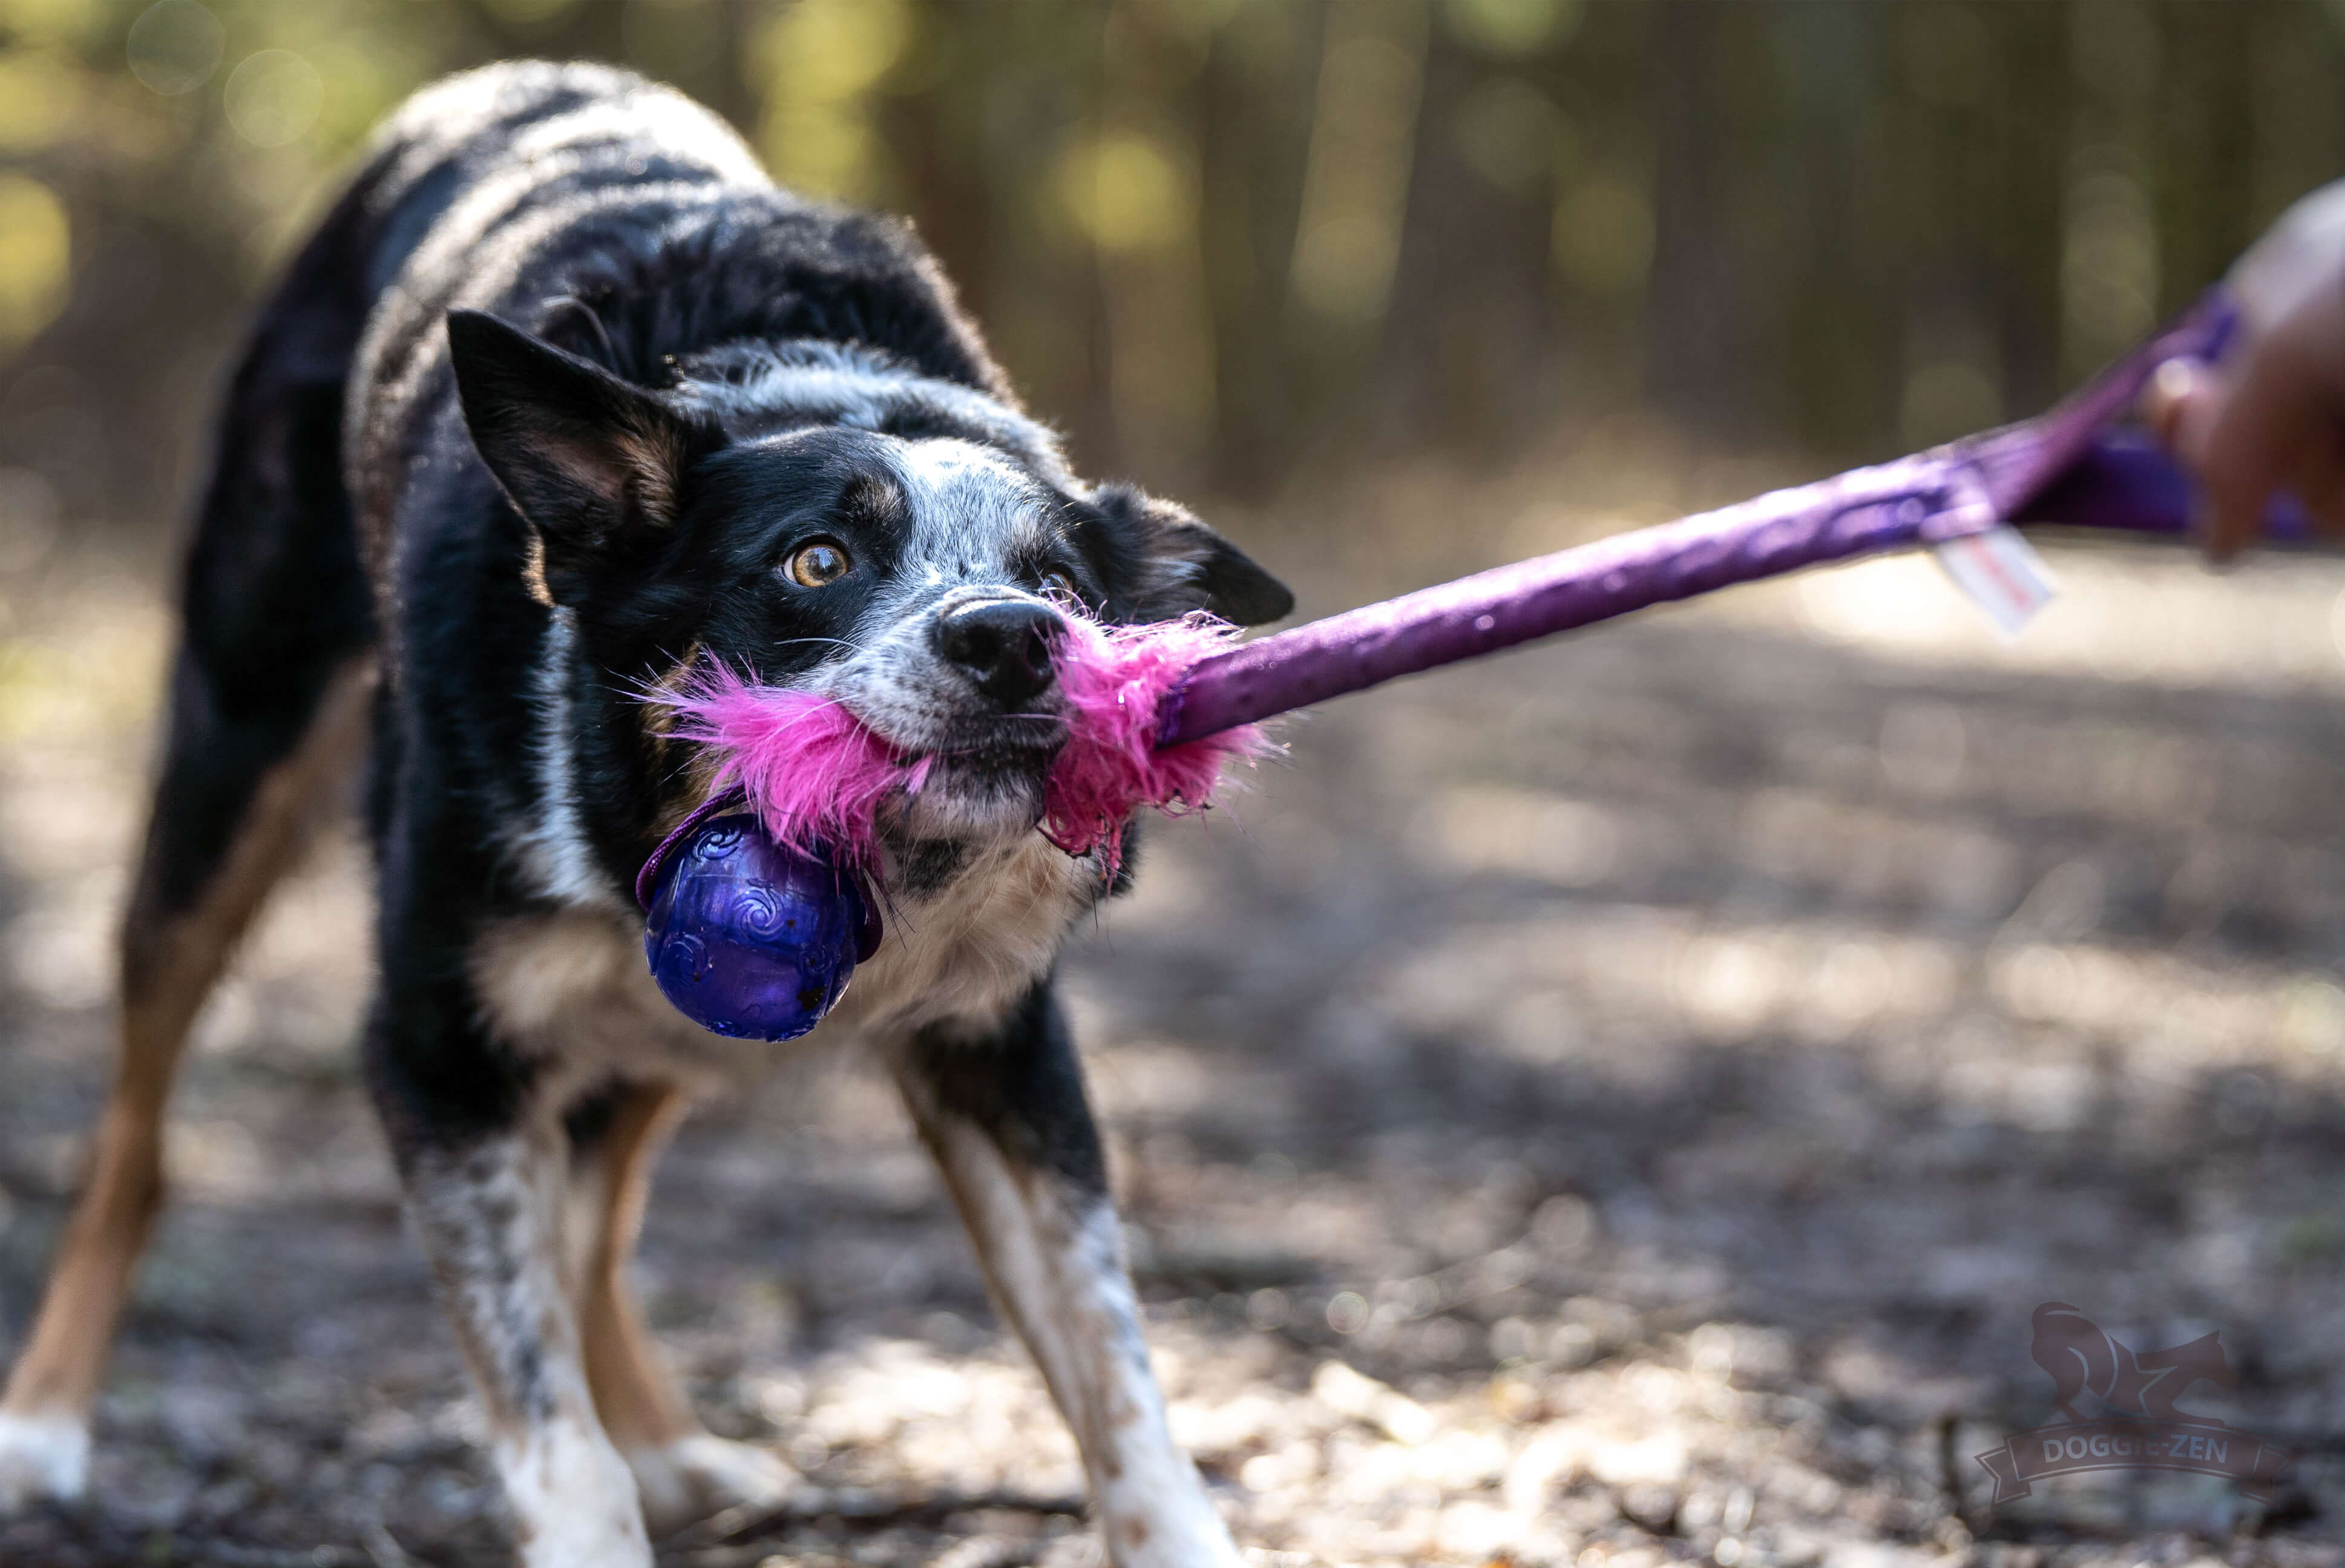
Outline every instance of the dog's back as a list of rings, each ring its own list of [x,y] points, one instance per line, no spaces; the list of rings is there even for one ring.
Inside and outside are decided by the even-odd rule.
[[[602,66],[531,63],[494,66],[449,80],[415,97],[391,122],[366,176],[366,286],[383,294],[356,352],[347,456],[361,484],[357,498],[361,537],[379,545],[391,526],[391,494],[415,460],[447,459],[442,442],[460,441],[440,325],[449,308],[484,310],[649,388],[669,383],[674,358],[730,341],[805,338],[855,341],[885,351],[918,372],[1010,399],[1006,383],[951,302],[939,274],[898,223],[810,204],[775,188],[729,127],[674,91]]]

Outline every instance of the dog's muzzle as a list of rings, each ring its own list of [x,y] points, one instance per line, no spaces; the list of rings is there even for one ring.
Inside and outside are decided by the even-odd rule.
[[[1066,623],[1058,611],[1043,601],[1022,596],[1005,596],[949,602],[937,613],[930,630],[937,656],[967,677],[982,695],[1004,713],[1020,712],[1054,683],[1053,646],[1066,632]]]

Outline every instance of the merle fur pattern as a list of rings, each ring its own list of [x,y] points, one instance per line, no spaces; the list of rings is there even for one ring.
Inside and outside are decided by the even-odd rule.
[[[739,1499],[701,1432],[664,1457],[620,1451],[602,1430],[563,1260],[563,1186],[631,1087],[716,1084],[774,1049],[706,1037],[659,1005],[643,973],[631,882],[646,852],[707,789],[707,769],[644,698],[706,660],[840,697],[889,739],[942,759],[920,800],[888,821],[889,937],[817,1039],[853,1040],[886,1061],[966,1216],[1005,1315],[1023,1333],[1082,1444],[1108,1550],[1129,1568],[1236,1561],[1192,1470],[1165,1436],[1122,1267],[1098,1138],[1050,977],[1060,942],[1106,887],[1096,864],[1068,860],[1034,834],[1041,778],[1063,733],[1042,647],[1065,594],[1113,622],[1166,618],[1198,607],[1250,625],[1285,614],[1286,590],[1188,513],[1129,488],[1077,480],[1051,433],[1026,415],[931,260],[904,224],[813,204],[772,187],[728,129],[669,91],[600,67],[513,65],[448,80],[402,108],[265,311],[230,396],[193,557],[150,873],[170,900],[199,898],[259,779],[296,743],[334,671],[370,657],[379,672],[368,808],[380,874],[379,985],[365,1044],[367,1077],[489,1418],[525,1560],[571,1568],[648,1562],[643,1503],[685,1468],[700,1506]],[[787,563],[810,542],[832,543],[852,565],[825,586],[793,581]]]

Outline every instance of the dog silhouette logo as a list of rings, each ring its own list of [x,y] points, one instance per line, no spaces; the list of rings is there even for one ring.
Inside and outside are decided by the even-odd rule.
[[[2294,1456],[2216,1419],[2181,1410],[2177,1401],[2201,1382],[2229,1389],[2239,1381],[2216,1331],[2152,1352],[2137,1352],[2064,1301],[2039,1304],[2032,1315],[2031,1359],[2053,1380],[2055,1406],[2065,1420],[2019,1434],[1976,1459],[1995,1480],[1995,1504],[2030,1495],[2034,1482],[2051,1476],[2101,1470],[2139,1469],[2188,1471],[2228,1477],[2249,1497],[2265,1501]],[[2078,1403],[2089,1396],[2105,1413],[2090,1416]]]
[[[2176,1408],[2176,1400],[2200,1380],[2229,1388],[2238,1381],[2219,1342],[2219,1330],[2163,1350],[2139,1356],[2064,1302],[2046,1302],[2034,1309],[2031,1357],[2055,1380],[2055,1405],[2071,1422],[2087,1420],[2074,1405],[2079,1394],[2090,1393],[2113,1410],[2147,1419],[2173,1421],[2205,1421]]]

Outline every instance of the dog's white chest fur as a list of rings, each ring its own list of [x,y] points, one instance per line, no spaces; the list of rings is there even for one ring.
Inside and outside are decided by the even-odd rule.
[[[584,1079],[604,1074],[668,1079],[704,1095],[726,1087],[768,1059],[769,1046],[708,1034],[669,1006],[649,974],[638,919],[596,904],[499,921],[475,939],[471,958],[475,986],[494,1033],[523,1054]],[[858,970],[841,1003],[806,1040],[815,1044],[858,1034],[899,1035],[937,1022],[990,1024],[1048,972],[1072,921],[1097,896],[1097,870],[1030,834],[1011,845],[971,850],[959,876],[932,897],[891,899],[881,950]]]

